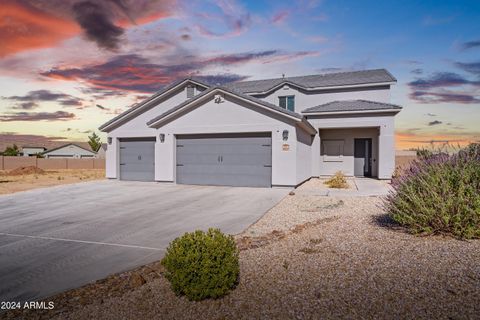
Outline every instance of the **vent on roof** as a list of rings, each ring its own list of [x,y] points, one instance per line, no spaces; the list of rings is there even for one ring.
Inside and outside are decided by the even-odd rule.
[[[187,98],[188,99],[190,99],[194,97],[194,93],[195,89],[194,86],[187,86],[186,90]]]

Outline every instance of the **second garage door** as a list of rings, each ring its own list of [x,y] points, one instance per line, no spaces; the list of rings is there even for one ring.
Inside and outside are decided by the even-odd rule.
[[[264,187],[271,187],[271,134],[257,134],[200,135],[186,135],[177,137],[177,164],[176,177],[177,183],[184,184]]]

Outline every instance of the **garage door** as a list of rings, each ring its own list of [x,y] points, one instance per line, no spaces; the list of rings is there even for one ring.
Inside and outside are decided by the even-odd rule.
[[[231,135],[193,135],[177,136],[177,164],[176,177],[177,183],[184,184],[213,185],[238,186],[261,187],[271,187],[271,134],[229,134]]]
[[[120,139],[120,180],[146,181],[154,181],[154,174],[155,170],[154,165],[154,154],[155,138],[144,138],[140,139]]]

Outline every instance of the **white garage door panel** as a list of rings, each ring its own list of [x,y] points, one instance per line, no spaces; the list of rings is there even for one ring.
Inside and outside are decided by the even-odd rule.
[[[234,135],[181,136],[177,137],[177,183],[209,185],[246,186],[259,187],[271,187],[271,136],[266,134],[238,134]]]
[[[146,181],[154,181],[155,168],[154,165],[154,154],[155,138],[149,138],[147,139],[124,139],[120,140],[120,180]]]

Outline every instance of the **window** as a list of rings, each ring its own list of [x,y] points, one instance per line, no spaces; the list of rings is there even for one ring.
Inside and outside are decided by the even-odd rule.
[[[187,95],[187,99],[190,99],[194,97],[194,89],[196,89],[192,86],[187,86],[186,90],[188,91],[186,91]]]
[[[290,111],[295,111],[295,96],[280,96],[279,99],[279,106]]]
[[[323,161],[328,162],[343,162],[344,146],[344,140],[323,140]]]

